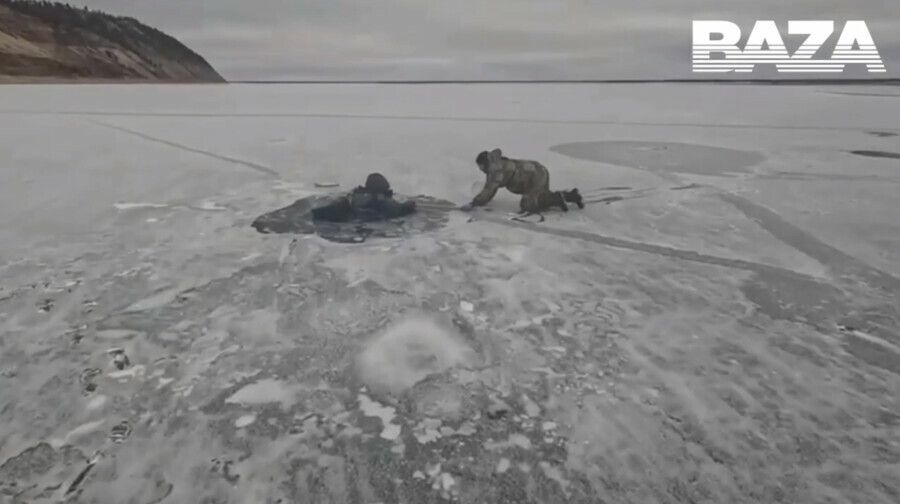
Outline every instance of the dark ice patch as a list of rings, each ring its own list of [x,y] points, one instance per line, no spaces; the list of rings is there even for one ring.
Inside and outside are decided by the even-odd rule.
[[[670,172],[711,176],[730,176],[735,173],[747,173],[749,167],[759,164],[766,158],[760,153],[736,150],[727,148],[687,143],[624,141],[599,141],[597,142],[581,142],[562,144],[551,147],[551,151],[577,159],[605,163],[657,172]]]
[[[743,283],[740,289],[746,298],[758,307],[759,311],[774,320],[782,320],[808,324],[819,328],[827,326],[830,319],[845,309],[847,299],[841,290],[833,286],[820,282],[815,279],[798,276],[779,275],[771,272],[758,272],[752,279]]]
[[[588,190],[583,192],[585,194],[607,191],[625,191],[632,190],[632,187],[624,186],[607,186],[605,187],[600,187],[593,189]]]
[[[416,213],[405,217],[376,222],[354,222],[340,223],[316,221],[312,218],[312,209],[332,203],[336,196],[312,196],[298,200],[289,206],[261,215],[251,224],[259,233],[294,234],[316,234],[327,240],[340,243],[361,243],[372,237],[381,238],[394,238],[436,230],[446,225],[449,211],[455,207],[453,203],[425,196],[410,197],[406,199],[416,202]]]
[[[703,187],[698,184],[694,183],[687,185],[669,188],[674,191],[688,190],[700,188]]]
[[[900,153],[889,152],[885,151],[869,150],[854,150],[849,152],[853,154],[866,157],[880,158],[893,159],[900,159]]]
[[[874,136],[881,138],[885,138],[898,136],[898,133],[893,132],[881,131],[869,131],[868,134]]]

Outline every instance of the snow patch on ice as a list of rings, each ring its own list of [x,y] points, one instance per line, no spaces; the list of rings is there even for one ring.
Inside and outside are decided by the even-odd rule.
[[[196,208],[201,210],[212,211],[222,211],[227,209],[226,207],[218,205],[217,203],[210,201],[202,201]]]
[[[89,410],[93,410],[101,408],[106,404],[107,400],[106,396],[101,395],[94,398],[87,404],[86,408]]]
[[[235,422],[235,427],[239,428],[243,428],[248,426],[252,424],[256,421],[257,417],[255,414],[249,414],[239,417]]]
[[[291,405],[295,398],[294,392],[280,381],[272,379],[267,379],[245,386],[225,400],[226,403],[233,403],[247,405],[274,403],[280,403],[285,406]]]
[[[360,393],[359,398],[360,408],[365,416],[381,419],[384,426],[383,431],[380,436],[384,439],[391,440],[395,440],[399,438],[401,431],[401,426],[392,423],[397,411],[392,407],[383,405]]]
[[[120,211],[127,210],[135,209],[154,208],[167,208],[170,206],[166,204],[148,203],[139,203],[135,202],[133,203],[117,203],[113,204],[113,207]]]
[[[371,341],[359,356],[357,362],[357,371],[362,381],[374,391],[393,393],[399,393],[410,388],[428,376],[471,361],[474,353],[459,337],[432,319],[422,316],[412,316],[390,327]]]

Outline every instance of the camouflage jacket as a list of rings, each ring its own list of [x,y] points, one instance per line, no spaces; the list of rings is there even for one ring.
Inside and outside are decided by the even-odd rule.
[[[505,188],[515,195],[539,195],[549,190],[549,170],[538,161],[514,159],[503,157],[501,161],[490,165],[486,172],[486,181],[482,191],[472,200],[472,205],[481,206],[490,202],[500,188]]]

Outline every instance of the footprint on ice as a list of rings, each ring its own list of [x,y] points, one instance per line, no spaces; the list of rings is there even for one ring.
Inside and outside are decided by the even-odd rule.
[[[356,222],[340,223],[313,221],[311,209],[329,204],[335,196],[324,196],[318,195],[299,199],[289,206],[260,215],[251,225],[260,233],[293,234],[316,234],[327,240],[340,243],[361,243],[371,238],[396,238],[436,230],[446,225],[449,211],[455,207],[452,203],[424,196],[419,196],[405,199],[416,202],[417,211],[411,215],[401,218],[377,222],[360,223]]]
[[[130,366],[131,364],[130,360],[125,352],[123,348],[113,348],[107,351],[107,353],[110,357],[112,361],[113,366],[118,370],[123,370]]]
[[[121,443],[130,436],[131,432],[131,427],[128,421],[123,421],[118,424],[112,428],[109,436],[112,441],[117,444]]]
[[[88,368],[83,371],[80,376],[79,379],[83,387],[85,392],[90,393],[96,391],[97,387],[93,380],[97,376],[103,372],[97,368]]]

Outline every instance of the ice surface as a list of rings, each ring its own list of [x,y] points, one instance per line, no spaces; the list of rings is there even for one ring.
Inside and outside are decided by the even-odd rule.
[[[402,319],[381,334],[375,335],[362,351],[357,362],[357,368],[361,381],[375,391],[386,393],[400,393],[412,387],[430,375],[461,365],[473,365],[472,350],[450,329],[424,316],[416,315]]]
[[[459,502],[794,502],[897,503],[900,411],[900,299],[900,164],[891,154],[900,152],[900,91],[888,87],[649,85],[443,85],[3,86],[0,99],[0,495],[16,502],[52,502],[82,474],[80,502],[430,502],[451,497]],[[450,213],[445,226],[410,236],[348,246],[295,235],[262,235],[250,226],[256,217],[305,197],[330,193],[323,180],[352,188],[374,170],[386,174],[399,194],[466,203],[484,184],[474,162],[478,151],[492,148],[547,164],[554,188],[579,187],[589,204],[536,225],[507,220],[518,200],[502,191],[486,210]],[[106,351],[121,344],[130,363],[116,370]],[[505,414],[487,414],[498,403]]]

